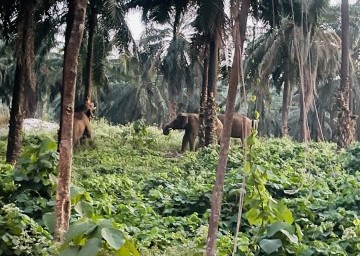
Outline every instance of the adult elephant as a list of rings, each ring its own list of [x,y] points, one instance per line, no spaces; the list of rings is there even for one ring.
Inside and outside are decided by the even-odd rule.
[[[91,131],[90,122],[94,117],[94,112],[96,108],[94,105],[94,103],[89,100],[87,100],[84,105],[75,109],[74,115],[73,128],[73,143],[74,147],[81,144],[81,140],[86,138],[90,138],[92,141],[92,135]]]
[[[185,130],[185,134],[184,134],[182,142],[181,151],[184,152],[189,144],[190,151],[195,151],[195,141],[198,136],[200,127],[199,122],[199,115],[196,113],[179,113],[176,118],[164,127],[163,132],[164,135],[168,135],[171,129],[181,130]],[[221,121],[217,119],[216,129],[216,133],[219,143],[221,137],[223,126]]]
[[[240,138],[243,144],[246,138],[251,134],[252,127],[256,128],[257,124],[257,120],[253,120],[244,115],[235,113],[233,117],[233,121],[231,131],[231,137],[236,138]],[[224,114],[220,114],[219,116],[218,114],[218,119],[224,124],[225,115]]]

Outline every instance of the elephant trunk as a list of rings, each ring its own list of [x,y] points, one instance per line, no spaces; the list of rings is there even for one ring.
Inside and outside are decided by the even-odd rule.
[[[163,133],[164,135],[168,135],[170,132],[170,128],[171,130],[170,125],[169,127],[168,125],[163,128]]]

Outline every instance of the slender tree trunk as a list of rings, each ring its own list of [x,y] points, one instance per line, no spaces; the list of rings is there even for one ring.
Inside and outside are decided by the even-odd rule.
[[[63,98],[61,107],[62,111],[60,138],[60,143],[59,147],[60,151],[60,156],[58,168],[57,189],[56,197],[55,214],[56,225],[54,237],[56,241],[62,242],[69,225],[70,212],[71,208],[70,193],[71,171],[73,142],[72,140],[75,90],[79,51],[82,39],[83,33],[87,1],[85,0],[69,0],[69,12],[73,12],[67,25],[72,27],[66,30],[69,33],[67,39],[64,59],[63,76]]]
[[[219,35],[215,34],[213,38],[210,43],[209,54],[208,80],[207,101],[205,115],[205,146],[212,144],[217,141],[216,138],[215,127],[216,129],[216,106],[217,108],[216,101],[217,82],[218,68],[218,58],[219,42],[220,40]]]
[[[307,93],[306,88],[309,88],[309,83],[311,83],[310,72],[309,67],[303,64],[300,64],[301,68],[300,69],[301,72],[300,77],[299,99],[300,111],[300,141],[303,142],[307,142],[309,139],[308,118],[309,106],[308,102],[309,102],[310,93]]]
[[[223,191],[224,181],[228,157],[229,148],[231,131],[237,88],[239,82],[239,77],[241,62],[241,54],[245,37],[245,30],[247,23],[247,17],[250,4],[250,0],[243,0],[242,2],[240,14],[236,16],[234,29],[235,29],[234,35],[235,47],[235,52],[230,77],[226,108],[224,126],[220,147],[219,160],[216,172],[216,179],[211,200],[211,213],[209,221],[209,226],[206,249],[206,256],[213,256],[215,253],[216,237],[221,211],[221,206]],[[235,13],[239,13],[239,0],[237,0],[235,6]]]
[[[6,158],[7,163],[15,164],[21,152],[22,140],[22,130],[24,117],[25,99],[25,88],[34,88],[34,75],[33,71],[34,57],[34,36],[33,15],[35,10],[36,0],[27,0],[29,1],[22,0],[20,3],[20,9],[17,26],[17,38],[15,55],[16,63],[16,67],[13,91],[12,103],[11,107],[9,125],[9,131]]]
[[[27,31],[24,33],[27,33],[26,37],[27,39],[26,46],[28,49],[27,51],[29,55],[27,59],[27,64],[25,65],[27,70],[25,74],[26,75],[25,86],[25,118],[34,118],[37,106],[36,83],[34,68],[35,57],[34,50],[34,17],[35,7],[37,0],[32,0],[30,1],[26,1],[26,4],[29,11],[27,19],[25,25]]]
[[[204,51],[204,62],[203,69],[202,88],[200,102],[199,123],[200,123],[199,136],[199,146],[204,148],[205,144],[205,114],[207,99],[208,79],[208,64],[209,52],[208,45],[206,45]]]
[[[338,101],[338,123],[337,140],[337,144],[338,148],[346,148],[354,141],[355,129],[355,117],[351,113],[349,108],[350,92],[349,63],[349,5],[348,0],[342,0],[341,11],[342,37],[342,49],[341,76],[340,93]]]
[[[288,135],[288,120],[289,112],[290,94],[291,90],[290,81],[288,75],[288,73],[285,74],[284,89],[283,93],[282,110],[282,135],[283,137],[287,137]]]
[[[301,88],[300,93],[300,126],[301,124],[300,131],[300,141],[305,142],[307,141],[308,134],[307,130],[308,125],[307,124],[307,113],[305,100],[305,96],[303,91]]]
[[[95,5],[94,1],[90,1],[91,7],[90,5],[89,22],[88,44],[87,51],[86,69],[85,76],[85,86],[84,103],[88,100],[92,101],[92,88],[93,66],[93,56],[94,40],[94,36],[97,23],[97,8]]]

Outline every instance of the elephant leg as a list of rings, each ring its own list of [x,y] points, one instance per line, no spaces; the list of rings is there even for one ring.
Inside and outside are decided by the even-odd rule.
[[[184,152],[186,150],[187,146],[187,145],[189,142],[189,135],[185,133],[183,137],[182,143],[181,152]]]
[[[195,136],[191,136],[189,143],[190,145],[190,149],[191,151],[195,151],[195,143],[196,137]]]

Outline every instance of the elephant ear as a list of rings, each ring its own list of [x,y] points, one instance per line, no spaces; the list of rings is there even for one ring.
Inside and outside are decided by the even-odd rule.
[[[180,122],[182,125],[182,127],[185,127],[188,123],[188,115],[185,113],[180,113],[178,116],[178,118]]]

